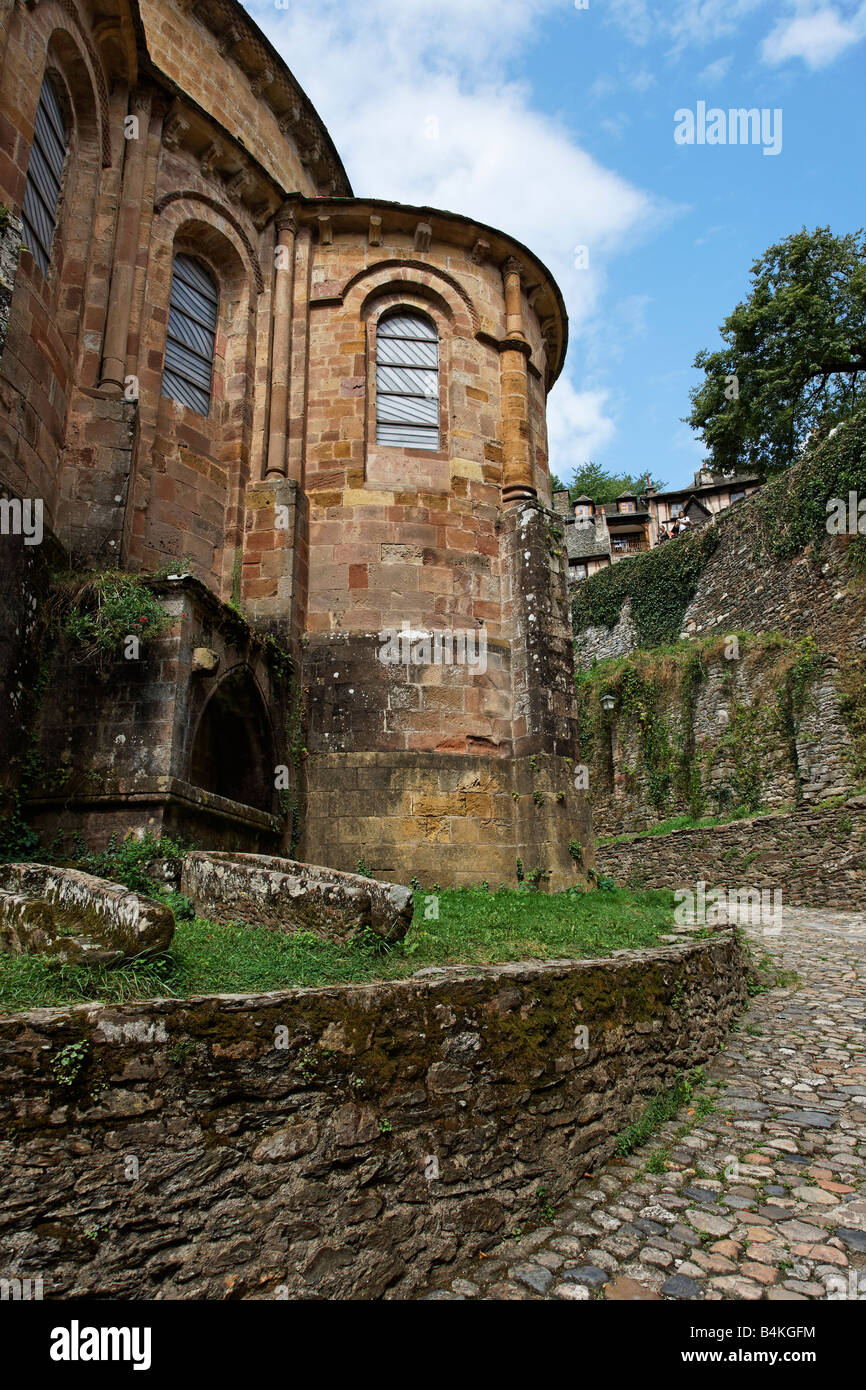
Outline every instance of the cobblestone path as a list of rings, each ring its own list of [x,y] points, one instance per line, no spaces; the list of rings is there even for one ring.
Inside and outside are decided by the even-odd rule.
[[[768,953],[779,971],[797,973],[799,984],[781,974],[782,986],[754,996],[723,1051],[704,1068],[706,1081],[695,1090],[696,1104],[659,1129],[641,1149],[577,1182],[571,1197],[547,1225],[493,1247],[461,1268],[453,1264],[422,1297],[437,1299],[743,1299],[795,1300],[866,1297],[866,915],[790,908],[778,937],[747,928],[756,956]],[[700,1096],[711,1096],[716,1108],[701,1116]]]

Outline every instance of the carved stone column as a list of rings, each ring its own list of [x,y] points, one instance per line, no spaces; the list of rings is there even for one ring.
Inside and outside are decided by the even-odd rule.
[[[113,393],[122,393],[124,388],[126,358],[135,271],[139,247],[139,236],[146,166],[147,137],[151,106],[151,93],[137,89],[130,94],[129,115],[138,122],[133,134],[125,140],[122,183],[116,227],[111,281],[104,333],[100,387]]]
[[[503,503],[508,504],[537,497],[533,483],[530,444],[527,360],[532,353],[523,328],[520,262],[511,256],[502,265],[506,315],[506,338],[500,345],[500,360],[503,448]]]
[[[273,318],[270,409],[266,477],[287,476],[287,423],[289,392],[293,278],[296,219],[294,211],[285,209],[278,214],[276,220],[277,234]]]
[[[515,257],[509,257],[503,264],[502,269],[505,297],[506,319],[506,337],[525,340],[522,312],[521,283],[521,264]]]

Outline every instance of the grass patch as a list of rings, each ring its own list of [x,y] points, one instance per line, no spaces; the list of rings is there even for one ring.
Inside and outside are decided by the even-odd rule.
[[[178,921],[171,949],[161,958],[113,969],[63,965],[43,956],[0,956],[0,1010],[11,1011],[95,1000],[116,1003],[159,997],[188,997],[195,994],[250,993],[295,987],[405,978],[426,965],[487,964],[525,959],[586,958],[605,956],[618,949],[652,947],[673,922],[673,894],[669,890],[570,892],[550,895],[504,889],[492,893],[482,888],[441,891],[438,895],[439,920],[427,920],[431,894],[417,894],[414,921],[404,942],[385,950],[365,941],[346,946],[320,942],[309,931],[286,936],[262,927],[217,924],[198,918]]]
[[[704,1080],[703,1069],[699,1067],[690,1072],[677,1074],[671,1086],[659,1092],[648,1104],[638,1120],[626,1127],[617,1138],[615,1151],[619,1157],[624,1157],[647,1142],[651,1136],[682,1109],[694,1100],[694,1086]],[[702,1117],[711,1112],[715,1104],[709,1096],[700,1096],[695,1104],[695,1114]],[[657,1165],[666,1161],[667,1150],[658,1150],[650,1158],[647,1165],[649,1171],[664,1171]],[[690,1125],[686,1125],[676,1138],[689,1131]]]
[[[701,829],[733,823],[742,819],[751,818],[765,814],[790,813],[795,809],[793,805],[785,804],[765,809],[752,810],[745,806],[739,806],[729,813],[721,815],[695,817],[685,814],[672,817],[641,830],[613,836],[595,838],[595,845],[628,843],[640,837],[659,836],[681,829]]]

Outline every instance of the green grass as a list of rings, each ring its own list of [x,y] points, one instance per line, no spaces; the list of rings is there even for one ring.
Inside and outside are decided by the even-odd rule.
[[[655,1149],[649,1156],[644,1166],[646,1171],[657,1174],[666,1172],[672,1151],[683,1137],[688,1134],[697,1122],[713,1112],[716,1107],[713,1098],[706,1093],[696,1094],[695,1088],[706,1081],[703,1067],[699,1066],[686,1073],[679,1073],[670,1086],[657,1093],[645,1108],[637,1120],[625,1128],[617,1138],[615,1153],[622,1158],[644,1145],[659,1129],[687,1106],[690,1118],[679,1126],[667,1145]]]
[[[199,918],[178,921],[171,949],[163,958],[113,969],[60,965],[43,956],[0,956],[0,1011],[10,1011],[96,1000],[118,1003],[147,998],[200,994],[261,992],[296,986],[316,986],[407,977],[426,965],[485,964],[525,959],[598,957],[623,948],[652,947],[672,923],[673,894],[667,890],[544,894],[503,889],[493,894],[480,887],[439,893],[439,921],[424,920],[430,895],[417,893],[415,918],[404,942],[383,952],[364,943],[344,946],[321,942],[307,932],[288,936],[260,927],[218,925]]]
[[[792,805],[779,805],[766,810],[759,809],[754,811],[742,805],[726,815],[694,817],[687,814],[678,815],[657,823],[639,831],[626,833],[611,837],[596,837],[595,845],[603,845],[628,843],[639,837],[666,835],[675,830],[709,828],[763,815],[794,811]]]

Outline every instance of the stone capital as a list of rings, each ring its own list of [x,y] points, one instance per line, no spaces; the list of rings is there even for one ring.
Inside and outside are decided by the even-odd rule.
[[[152,99],[152,94],[149,89],[137,86],[130,92],[129,101],[129,111],[143,120],[150,115]]]
[[[177,150],[182,142],[185,135],[190,130],[190,122],[177,112],[173,112],[168,115],[163,127],[162,138],[162,145],[169,150]]]
[[[288,233],[292,235],[296,233],[298,224],[297,211],[295,207],[283,207],[276,213],[275,220],[275,225],[278,233]]]

